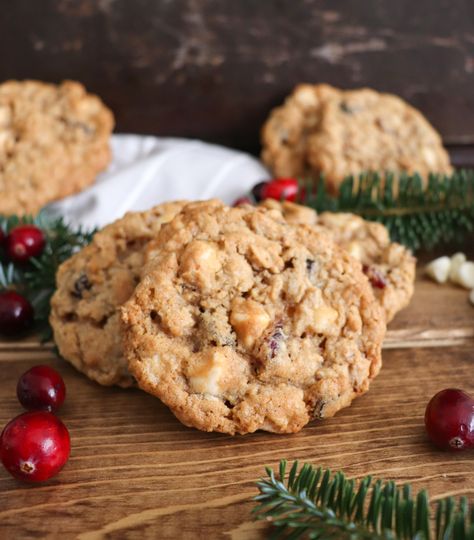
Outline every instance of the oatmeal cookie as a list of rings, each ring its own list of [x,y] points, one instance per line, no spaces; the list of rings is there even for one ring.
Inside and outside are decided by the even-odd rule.
[[[323,84],[317,85],[301,84],[296,87],[291,95],[287,97],[283,105],[272,110],[261,131],[262,149],[261,159],[276,177],[304,177],[311,176],[312,172],[307,157],[307,140],[311,133],[317,130],[321,120],[322,105],[329,99],[336,96],[338,91],[333,87]]]
[[[154,256],[130,300],[122,308],[124,347],[130,370],[142,389],[160,398],[184,424],[206,431],[246,434],[260,429],[280,433],[297,432],[312,419],[330,417],[365,391],[381,367],[381,344],[385,330],[385,317],[358,262],[337,246],[328,235],[303,225],[289,225],[275,211],[247,206],[236,208],[202,202],[188,206],[159,232]]]
[[[262,131],[262,159],[276,176],[307,176],[317,178],[322,172],[331,190],[335,193],[343,179],[350,174],[357,175],[365,171],[418,173],[425,179],[429,172],[447,173],[452,172],[448,155],[442,144],[440,136],[421,113],[396,96],[367,89],[344,91],[325,85],[299,85],[280,108],[273,110]]]
[[[0,214],[35,214],[48,203],[79,191],[92,184],[98,173],[106,168],[111,158],[109,141],[114,122],[113,115],[97,96],[87,93],[80,83],[69,81],[56,85],[35,81],[8,81],[0,85],[0,193]]]
[[[408,305],[413,295],[416,269],[416,260],[408,249],[395,242],[391,242],[387,229],[382,224],[365,220],[359,216],[348,213],[340,213],[324,212],[318,215],[315,211],[308,207],[289,202],[281,202],[267,198],[261,205],[279,211],[289,223],[303,223],[330,233],[334,241],[362,263],[364,272],[372,285],[375,296],[385,311],[388,323],[401,310]]]
[[[54,339],[62,356],[91,379],[103,385],[129,386],[133,382],[123,357],[117,308],[130,297],[139,278],[144,256],[143,249],[147,242],[156,235],[162,224],[170,220],[184,206],[185,202],[172,202],[158,205],[149,211],[129,213],[95,235],[92,243],[61,265],[56,276],[57,289],[52,299],[50,322],[54,332]]]

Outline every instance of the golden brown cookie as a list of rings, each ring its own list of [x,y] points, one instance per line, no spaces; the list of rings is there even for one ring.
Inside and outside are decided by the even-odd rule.
[[[113,115],[97,96],[87,93],[80,83],[69,81],[56,85],[35,81],[8,81],[0,85],[0,194],[0,214],[35,214],[48,203],[79,191],[93,183],[98,173],[106,168],[111,158],[109,141],[114,122]]]
[[[61,265],[56,276],[57,289],[52,299],[50,322],[54,332],[54,339],[62,356],[90,378],[103,385],[117,385],[125,387],[131,385],[133,380],[128,371],[122,351],[118,307],[130,297],[139,278],[144,258],[144,247],[149,240],[155,237],[162,224],[173,218],[186,203],[179,201],[161,204],[148,211],[129,213],[95,235],[92,243]]]
[[[268,199],[262,202],[262,206],[280,211],[285,219],[291,223],[303,223],[314,227],[318,230],[322,228],[332,236],[333,240],[363,264],[363,270],[371,283],[375,296],[382,306],[386,314],[387,322],[393,319],[396,313],[408,305],[413,295],[416,269],[416,260],[408,249],[401,245],[391,241],[386,227],[379,223],[364,220],[359,216],[348,213],[340,213],[324,212],[318,215],[315,211],[308,207],[289,202],[280,202],[272,199]]]
[[[418,173],[425,179],[429,172],[448,173],[452,171],[448,155],[442,144],[440,136],[421,113],[396,96],[365,89],[344,91],[325,85],[312,85],[304,84],[296,87],[294,91],[286,100],[284,105],[273,110],[262,130],[262,159],[276,176],[306,176],[318,178],[321,172],[334,192],[347,175],[357,175],[365,171]]]
[[[330,417],[368,389],[370,381],[379,371],[381,363],[381,344],[385,330],[385,317],[373,294],[359,263],[336,245],[329,236],[304,225],[289,225],[273,210],[249,207],[231,208],[215,203],[200,202],[188,206],[159,232],[155,242],[154,256],[130,300],[123,306],[124,346],[130,369],[142,389],[160,398],[184,424],[203,430],[245,434],[261,429],[279,433],[297,432],[312,419]]]
[[[262,129],[261,135],[262,143],[262,160],[269,168],[275,177],[306,177],[312,175],[307,154],[308,137],[318,129],[321,119],[322,104],[339,92],[334,88],[326,84],[316,85],[301,84],[296,87],[291,95],[287,97],[283,105],[272,110]]]

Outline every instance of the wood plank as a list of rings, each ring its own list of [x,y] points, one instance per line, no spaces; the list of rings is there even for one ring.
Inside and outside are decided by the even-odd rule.
[[[326,82],[344,87],[368,86],[398,94],[420,109],[442,133],[445,143],[474,144],[474,20],[472,3],[465,0],[427,0],[390,2],[341,0],[329,4],[319,0],[250,2],[211,2],[207,0],[176,0],[172,2],[112,0],[41,1],[16,0],[0,19],[0,49],[6,52],[0,65],[0,80],[11,78],[35,78],[54,81],[75,77],[100,94],[116,113],[118,131],[196,137],[255,152],[259,150],[259,129],[270,109],[281,102],[295,84],[302,82]]]
[[[159,401],[137,390],[106,389],[90,382],[66,364],[51,357],[43,358],[61,371],[67,384],[68,398],[61,416],[70,429],[73,447],[70,461],[58,477],[39,487],[22,486],[0,470],[0,512],[1,536],[5,538],[23,538],[42,537],[60,530],[63,539],[134,538],[220,538],[247,539],[265,537],[266,526],[251,522],[252,496],[256,494],[254,483],[262,474],[265,465],[276,466],[280,458],[297,459],[337,469],[342,468],[353,478],[368,474],[412,482],[415,489],[426,487],[435,498],[449,494],[474,496],[474,457],[472,453],[452,454],[435,450],[427,440],[423,428],[423,412],[428,399],[441,388],[455,385],[473,393],[472,347],[445,347],[432,349],[390,350],[384,353],[384,367],[369,393],[332,419],[312,423],[299,434],[284,437],[261,432],[240,438],[204,433],[182,426]],[[3,379],[0,388],[0,425],[21,411],[14,394],[17,377],[35,361],[27,351],[20,351],[13,362],[0,360]]]
[[[51,345],[40,346],[36,340],[2,342],[0,346],[0,426],[21,411],[14,394],[17,378],[26,368],[38,363],[49,363],[61,371],[67,384],[68,398],[61,415],[71,432],[73,448],[70,461],[60,476],[41,486],[22,486],[0,469],[0,537],[20,539],[45,536],[59,530],[65,539],[132,538],[230,538],[236,540],[264,538],[268,532],[266,524],[252,522],[251,511],[256,479],[263,475],[265,465],[276,467],[280,458],[297,459],[343,471],[357,479],[365,474],[394,478],[398,483],[412,482],[415,490],[426,486],[435,499],[450,494],[464,494],[474,501],[474,453],[453,454],[436,451],[424,435],[423,414],[427,401],[436,391],[449,386],[458,386],[473,394],[472,349],[474,343],[473,308],[467,301],[467,291],[450,285],[440,286],[422,278],[421,263],[413,303],[391,323],[385,346],[383,370],[368,393],[332,419],[310,424],[299,435],[283,436],[261,433],[240,437],[204,433],[182,426],[159,401],[139,391],[103,388],[89,381],[70,366],[54,356]]]

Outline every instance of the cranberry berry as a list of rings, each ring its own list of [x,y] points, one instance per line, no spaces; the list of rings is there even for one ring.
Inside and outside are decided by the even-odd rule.
[[[52,412],[57,410],[64,403],[66,391],[64,382],[60,374],[51,367],[44,365],[38,365],[25,372],[19,379],[17,386],[17,396],[20,403],[28,410],[46,410]]]
[[[56,475],[63,467],[69,458],[70,450],[70,437],[67,429],[59,419],[51,413],[43,411],[25,413],[11,420],[4,429],[0,438],[0,457],[4,466],[11,475],[20,480],[28,482],[42,482]]]
[[[280,179],[275,179],[265,184],[261,190],[261,199],[268,199],[285,200],[293,202],[296,201],[298,193],[298,180],[291,178],[278,178]]]
[[[263,188],[267,185],[268,182],[264,181],[258,183],[252,188],[251,193],[256,203],[261,202],[263,199],[262,192]]]
[[[30,329],[34,321],[34,314],[33,309],[30,303],[26,298],[14,291],[7,290],[0,293],[0,334],[9,337],[18,334]]]
[[[432,442],[442,449],[449,450],[461,450],[470,448],[474,448],[474,400],[466,393],[458,389],[446,389],[437,393],[430,401],[427,406],[425,414],[425,422],[426,430]]]
[[[38,257],[42,252],[45,245],[45,237],[42,231],[38,227],[31,225],[20,225],[11,230],[6,240],[7,253],[10,259],[15,262],[26,262],[32,257]]]

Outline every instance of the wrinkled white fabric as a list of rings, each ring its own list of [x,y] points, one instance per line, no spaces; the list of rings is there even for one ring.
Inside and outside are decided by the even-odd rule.
[[[52,204],[45,209],[49,215],[63,215],[71,225],[82,225],[87,228],[103,226],[122,216],[128,211],[136,211],[145,210],[161,202],[178,199],[201,200],[216,197],[229,204],[250,190],[256,183],[269,177],[269,173],[256,158],[241,152],[195,140],[178,139],[133,135],[113,135],[112,140],[113,159],[108,169],[99,176],[95,184],[85,191]]]

